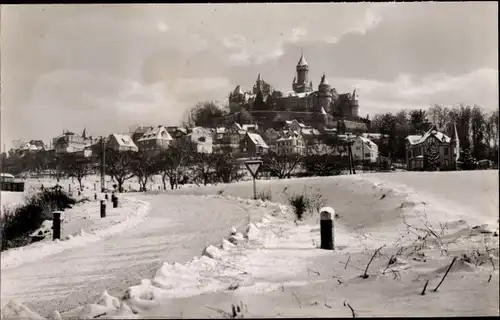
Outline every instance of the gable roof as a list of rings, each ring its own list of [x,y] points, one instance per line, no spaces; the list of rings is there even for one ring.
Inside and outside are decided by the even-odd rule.
[[[158,127],[151,127],[137,140],[139,141],[154,140],[159,140],[157,139],[164,140],[173,140],[172,136],[169,133],[165,127],[161,126],[156,126]]]
[[[247,133],[248,136],[256,146],[259,146],[265,148],[269,148],[267,144],[264,140],[259,134],[253,133]]]
[[[130,136],[129,135],[119,134],[114,134],[116,133],[112,134],[112,135],[115,140],[120,146],[124,146],[133,148],[137,148],[137,147]]]
[[[406,140],[412,145],[414,145],[422,143],[427,140],[430,136],[435,136],[439,141],[449,143],[452,139],[443,133],[438,131],[437,131],[435,127],[433,127],[427,131],[424,135],[410,135],[406,137]]]

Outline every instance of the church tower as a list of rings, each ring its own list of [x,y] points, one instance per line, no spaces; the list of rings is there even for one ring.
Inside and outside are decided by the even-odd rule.
[[[311,92],[312,88],[308,80],[308,75],[309,67],[303,53],[302,54],[296,67],[296,74],[297,72],[296,80],[293,84],[293,90],[297,93]]]

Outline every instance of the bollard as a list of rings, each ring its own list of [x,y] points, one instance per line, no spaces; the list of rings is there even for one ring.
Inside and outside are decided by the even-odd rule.
[[[109,194],[105,193],[105,200],[106,200],[110,199],[108,197],[108,195]]]
[[[94,194],[94,199],[97,200],[97,193]]]
[[[106,205],[105,200],[101,200],[100,203],[100,212],[101,218],[105,218],[106,216]]]
[[[68,184],[68,192],[71,192],[71,186],[72,185]]]
[[[78,196],[81,196],[81,191],[78,191]]]
[[[113,208],[117,208],[118,206],[118,197],[115,195],[114,194],[112,200],[113,204]]]
[[[321,249],[334,250],[334,222],[335,212],[333,208],[329,207],[324,207],[320,209],[320,221],[321,243]]]
[[[60,211],[54,211],[53,214],[53,240],[60,239],[61,233],[61,224],[62,212]]]

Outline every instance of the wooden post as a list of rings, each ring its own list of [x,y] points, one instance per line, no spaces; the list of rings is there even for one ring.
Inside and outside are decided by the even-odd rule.
[[[320,209],[320,221],[321,243],[321,249],[334,250],[334,222],[335,212],[333,208],[329,207],[324,207]]]

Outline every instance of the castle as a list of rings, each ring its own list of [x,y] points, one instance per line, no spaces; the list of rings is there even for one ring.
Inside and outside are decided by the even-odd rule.
[[[262,124],[272,126],[283,121],[295,119],[312,126],[334,126],[337,120],[344,120],[359,121],[359,109],[358,96],[355,89],[352,93],[338,94],[335,88],[331,87],[324,73],[316,91],[314,91],[312,81],[309,81],[309,67],[303,52],[296,67],[296,75],[292,83],[292,91],[284,93],[275,89],[258,75],[257,80],[251,91],[244,92],[239,85],[229,95],[229,115],[225,117],[225,123],[237,122],[244,123],[253,121]]]

